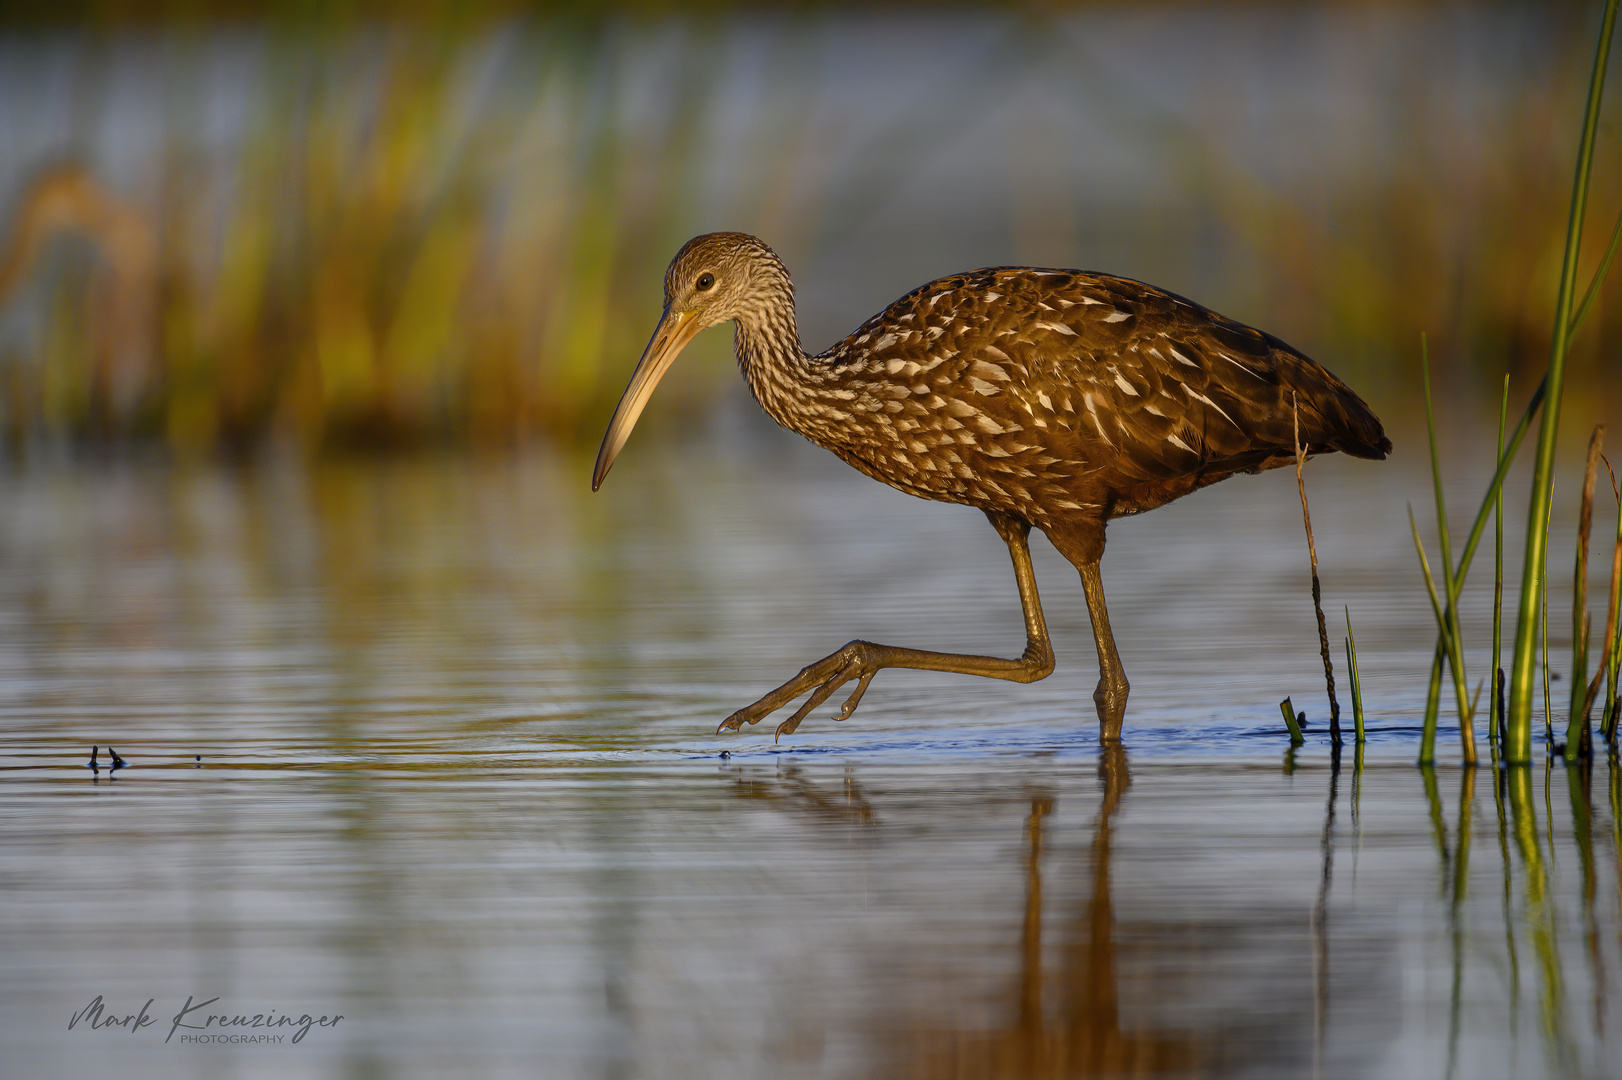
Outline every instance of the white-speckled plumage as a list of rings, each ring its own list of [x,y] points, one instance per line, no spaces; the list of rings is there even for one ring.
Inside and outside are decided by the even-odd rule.
[[[1097,557],[1107,518],[1146,510],[1236,472],[1261,470],[1292,459],[1292,400],[1299,411],[1301,438],[1311,451],[1340,450],[1367,457],[1382,457],[1388,444],[1369,408],[1335,376],[1280,341],[1157,288],[1127,279],[1073,270],[993,267],[938,279],[902,297],[821,354],[807,354],[799,343],[789,272],[766,244],[742,234],[713,234],[690,241],[672,263],[666,279],[667,302],[681,303],[702,273],[715,274],[715,305],[703,322],[735,321],[738,360],[751,391],[771,417],[890,486],[926,498],[971,504],[1013,515],[1049,533],[1067,554]]]
[[[1109,629],[1098,571],[1107,520],[1151,509],[1238,472],[1255,472],[1293,461],[1296,429],[1307,452],[1339,451],[1379,459],[1391,449],[1378,420],[1361,399],[1327,370],[1277,339],[1140,281],[1075,270],[993,267],[941,278],[909,292],[823,352],[808,355],[799,342],[791,280],[781,260],[759,239],[735,232],[696,237],[680,250],[665,274],[665,313],[611,422],[592,479],[598,487],[658,380],[684,344],[705,327],[732,320],[738,361],[750,390],[770,417],[879,481],[923,498],[978,506],[1010,546],[1026,612],[1028,643],[1020,660],[941,654],[854,641],[721,724],[735,731],[810,689],[809,702],[778,729],[785,734],[841,683],[860,679],[841,716],[849,716],[876,670],[893,665],[967,672],[1022,681],[1043,677],[1053,666],[1024,537],[1038,527],[1081,572],[1100,656],[1099,712],[1102,739],[1118,739],[1128,686]]]

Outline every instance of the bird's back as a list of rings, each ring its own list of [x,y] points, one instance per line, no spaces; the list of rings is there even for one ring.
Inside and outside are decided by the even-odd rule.
[[[1237,472],[1257,471],[1293,460],[1295,424],[1308,452],[1340,451],[1361,457],[1384,458],[1391,445],[1370,408],[1336,376],[1283,342],[1163,290],[1129,279],[1081,271],[994,267],[938,279],[902,297],[811,363],[815,375],[802,415],[789,424],[871,476],[920,496],[1010,512],[1041,527],[1068,517],[1098,520],[1147,510]]]

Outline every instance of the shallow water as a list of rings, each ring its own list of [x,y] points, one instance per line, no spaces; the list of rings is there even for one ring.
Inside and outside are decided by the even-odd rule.
[[[1373,731],[1360,769],[1349,748],[1333,769],[1293,476],[1243,477],[1112,529],[1104,576],[1132,689],[1126,755],[1099,757],[1090,716],[1091,648],[1077,575],[1041,542],[1035,558],[1060,669],[1030,687],[933,673],[882,673],[852,720],[834,725],[827,706],[779,745],[767,729],[717,737],[719,719],[851,637],[1011,655],[1022,634],[1006,553],[976,512],[912,501],[779,440],[661,450],[649,435],[592,497],[583,460],[446,458],[193,470],[134,466],[13,466],[0,482],[0,1041],[13,1075],[502,1075],[600,1077],[1237,1075],[1242,1076],[1614,1076],[1622,957],[1619,773],[1602,760],[1591,772],[1412,769],[1431,633],[1401,505],[1427,506],[1428,477],[1403,464],[1318,460],[1307,471],[1333,641],[1342,604],[1353,607]],[[190,998],[209,1013],[344,1017],[277,1045],[194,1043],[170,1023]],[[1287,693],[1310,714],[1309,745],[1287,758],[1276,704]],[[99,997],[103,1019],[148,1010],[140,1030],[68,1022]],[[88,748],[111,743],[132,767],[91,773]]]

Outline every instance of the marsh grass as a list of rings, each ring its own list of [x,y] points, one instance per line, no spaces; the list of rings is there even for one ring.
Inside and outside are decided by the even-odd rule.
[[[1588,717],[1591,700],[1587,668],[1592,620],[1586,605],[1588,586],[1588,560],[1593,511],[1593,496],[1602,451],[1605,428],[1604,424],[1594,427],[1589,443],[1579,510],[1579,519],[1575,547],[1573,595],[1573,653],[1570,669],[1570,694],[1565,756],[1569,762],[1586,755],[1591,748]]]
[[[1618,669],[1622,662],[1622,622],[1619,618],[1619,610],[1622,606],[1622,491],[1607,459],[1605,464],[1617,511],[1605,628],[1603,634],[1604,649],[1600,669],[1595,674],[1583,703],[1583,715],[1589,715],[1603,677],[1605,685],[1605,700],[1600,721],[1601,737],[1614,744],[1618,705],[1617,683]]]
[[[1533,471],[1515,643],[1512,655],[1505,761],[1519,765],[1531,761],[1530,736],[1534,649],[1538,634],[1538,614],[1546,605],[1545,573],[1549,516],[1552,500],[1554,459],[1566,365],[1572,334],[1578,260],[1607,66],[1618,8],[1618,0],[1608,0],[1603,15],[1591,73],[1568,216],[1568,228],[1555,307],[1554,328],[1546,377],[1548,387]]]
[[[931,36],[974,43],[972,65],[940,79],[934,55],[896,64],[884,122],[865,127],[832,113],[857,39],[910,45],[894,24],[813,3],[765,16],[731,5],[551,6],[528,16],[426,0],[395,22],[348,7],[290,12],[257,25],[206,0],[177,24],[111,7],[58,57],[62,94],[42,89],[17,114],[72,113],[72,123],[12,161],[1,196],[16,211],[33,179],[68,160],[101,188],[100,209],[52,241],[11,304],[30,331],[0,338],[0,431],[16,445],[133,436],[193,454],[287,444],[310,449],[437,442],[481,446],[539,437],[567,447],[590,445],[658,313],[660,273],[677,244],[702,228],[747,228],[790,252],[809,283],[819,258],[879,262],[861,237],[893,228],[898,291],[975,258],[1139,272],[1238,315],[1259,311],[1291,340],[1319,341],[1343,377],[1377,397],[1405,380],[1395,344],[1450,311],[1438,373],[1465,381],[1545,335],[1546,312],[1525,303],[1529,269],[1549,264],[1547,228],[1523,207],[1547,205],[1561,175],[1550,159],[1547,116],[1569,89],[1548,75],[1573,48],[1575,18],[1558,11],[1512,50],[1535,58],[1512,72],[1477,65],[1521,25],[1481,15],[1476,47],[1457,48],[1457,21],[1418,13],[1403,46],[1423,57],[1429,36],[1463,69],[1395,88],[1375,76],[1352,127],[1395,132],[1403,153],[1378,144],[1326,171],[1313,153],[1294,153],[1276,177],[1255,156],[1249,109],[1231,108],[1192,70],[1147,96],[1087,44],[1087,14],[1068,10],[918,11]],[[1008,116],[1030,124],[1036,151],[993,155],[1008,182],[948,204],[955,241],[939,244],[925,214],[897,215],[941,168],[943,149]],[[700,343],[683,375],[666,383],[653,424],[703,420],[732,383],[722,344]],[[1093,203],[1087,161],[1143,160],[1146,183]],[[1363,71],[1358,16],[1349,35],[1306,33],[1305,47],[1327,49],[1326,71]],[[108,68],[150,62],[151,102],[123,101]],[[209,136],[218,92],[245,102],[232,139]],[[897,292],[837,304],[841,334]],[[1107,146],[1053,149],[1064,126],[1107,133]],[[1269,79],[1260,101],[1289,115],[1296,88]],[[1244,14],[1212,19],[1221,41],[1244,43]],[[100,226],[121,215],[148,238],[128,246]],[[1609,380],[1598,341],[1573,371]],[[905,257],[934,243],[961,253],[946,263]],[[1619,311],[1600,307],[1608,341],[1622,324]]]
[[[1530,429],[1531,422],[1538,414],[1545,396],[1547,377],[1536,387],[1515,427],[1499,454],[1497,466],[1468,534],[1456,568],[1449,570],[1454,579],[1453,593],[1456,597],[1461,590],[1490,516],[1498,521],[1495,565],[1497,587],[1501,589],[1502,540],[1501,533],[1501,509],[1503,485],[1517,453]],[[1433,759],[1435,726],[1438,714],[1443,665],[1447,657],[1447,626],[1452,620],[1439,619],[1438,641],[1434,649],[1422,731],[1421,764]],[[1417,528],[1410,507],[1410,521],[1418,544]],[[1425,756],[1427,751],[1433,756],[1429,760]]]
[[[1535,662],[1540,643],[1546,744],[1554,746],[1548,667],[1547,548],[1553,489],[1552,465],[1565,363],[1572,339],[1590,311],[1622,238],[1622,215],[1618,219],[1606,251],[1580,303],[1574,304],[1577,261],[1606,67],[1619,4],[1608,0],[1602,19],[1591,76],[1569,213],[1567,235],[1548,368],[1506,444],[1502,430],[1507,413],[1508,379],[1501,404],[1497,468],[1455,569],[1446,556],[1448,541],[1445,506],[1442,497],[1425,346],[1422,341],[1425,404],[1431,449],[1446,604],[1436,588],[1410,507],[1410,522],[1439,629],[1427,700],[1420,763],[1433,761],[1435,727],[1444,658],[1452,668],[1462,725],[1467,715],[1456,603],[1489,511],[1495,522],[1493,682],[1499,684],[1498,652],[1501,647],[1502,563],[1502,484],[1535,414],[1542,413],[1530,504],[1515,640],[1505,703],[1493,707],[1499,715],[1499,754],[1508,765],[1530,762],[1531,703],[1535,687]],[[1584,578],[1577,581],[1574,616],[1574,710],[1583,709],[1588,638]],[[1579,573],[1586,573],[1586,546],[1578,553]],[[1466,740],[1465,763],[1474,763],[1473,749]],[[1595,446],[1590,453],[1590,477],[1597,451]],[[1586,501],[1591,509],[1591,480]]]
[[[1433,481],[1439,543],[1446,597],[1438,595],[1411,510],[1410,521],[1442,641],[1442,651],[1446,656],[1452,676],[1460,725],[1460,735],[1465,764],[1476,764],[1473,716],[1467,697],[1467,679],[1458,609],[1458,598],[1463,576],[1454,574],[1450,533],[1444,498],[1429,370],[1428,342],[1421,336],[1421,364],[1429,453]],[[1425,719],[1420,761],[1428,763],[1434,760],[1436,712],[1428,709]]]

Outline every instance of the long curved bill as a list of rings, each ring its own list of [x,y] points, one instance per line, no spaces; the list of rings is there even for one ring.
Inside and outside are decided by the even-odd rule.
[[[592,478],[592,490],[597,491],[658,383],[681,351],[702,328],[695,311],[671,311],[668,306],[637,365],[608,426],[596,460]]]

